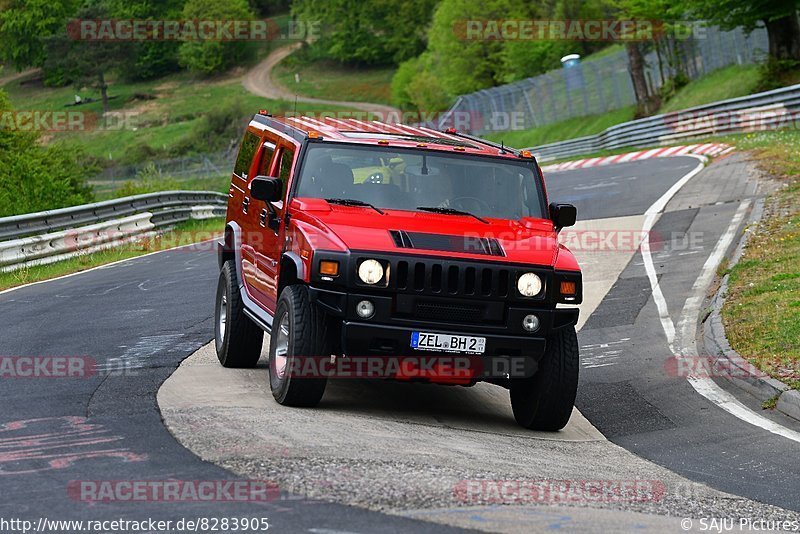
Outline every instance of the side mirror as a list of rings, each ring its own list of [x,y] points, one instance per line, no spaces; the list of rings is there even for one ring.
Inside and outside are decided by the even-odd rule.
[[[250,188],[251,196],[256,199],[266,202],[276,202],[282,200],[283,182],[278,178],[262,176],[257,176],[251,181]]]
[[[550,217],[558,231],[562,228],[572,226],[576,223],[577,215],[577,209],[572,204],[566,204],[552,203],[549,205]]]

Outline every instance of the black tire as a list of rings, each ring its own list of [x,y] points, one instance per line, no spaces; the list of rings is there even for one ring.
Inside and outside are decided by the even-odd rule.
[[[263,341],[264,331],[245,315],[234,261],[226,261],[223,266],[219,279],[215,304],[215,346],[219,361],[225,368],[250,368],[255,367],[260,357]],[[222,318],[223,311],[225,315],[224,322]]]
[[[298,407],[314,407],[320,402],[325,390],[327,379],[319,373],[313,376],[294,376],[295,365],[301,361],[296,358],[309,358],[314,360],[314,366],[302,367],[320,370],[322,361],[330,358],[332,345],[328,332],[328,319],[323,311],[310,302],[308,288],[302,285],[290,285],[283,290],[278,300],[270,345],[269,356],[270,384],[273,395],[277,402],[283,405]],[[278,368],[278,350],[284,341],[285,359],[282,374]]]
[[[577,337],[573,326],[560,329],[548,338],[546,352],[540,361],[537,372],[530,378],[516,379],[511,383],[510,396],[513,411],[516,421],[522,426],[532,430],[557,431],[563,428],[569,421],[576,397],[579,374],[579,351]]]

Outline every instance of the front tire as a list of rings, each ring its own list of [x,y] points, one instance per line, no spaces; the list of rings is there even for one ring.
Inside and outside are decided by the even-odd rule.
[[[269,353],[269,369],[271,390],[276,401],[282,405],[300,407],[314,407],[321,401],[326,386],[327,378],[323,376],[321,363],[332,355],[327,325],[328,320],[323,311],[310,301],[307,287],[302,285],[289,285],[282,291],[277,304]],[[297,376],[297,370],[310,368],[316,376]],[[302,363],[313,363],[307,367]]]
[[[226,261],[220,273],[216,297],[215,328],[215,347],[219,362],[226,368],[250,368],[255,367],[260,357],[263,341],[263,330],[245,315],[234,261]]]
[[[579,354],[577,337],[574,326],[559,329],[547,339],[547,346],[545,354],[540,361],[538,370],[532,377],[514,380],[511,385],[510,396],[513,411],[516,421],[522,426],[532,430],[557,431],[566,426],[570,418],[576,397],[579,374]]]

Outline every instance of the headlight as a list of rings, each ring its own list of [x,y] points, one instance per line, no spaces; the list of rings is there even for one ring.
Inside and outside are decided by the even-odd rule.
[[[540,277],[534,273],[526,273],[518,278],[517,288],[520,294],[527,297],[532,297],[538,295],[542,289],[542,282]]]
[[[367,259],[361,263],[358,269],[358,275],[362,282],[372,285],[377,284],[384,276],[384,269],[382,264],[376,260],[372,259]]]

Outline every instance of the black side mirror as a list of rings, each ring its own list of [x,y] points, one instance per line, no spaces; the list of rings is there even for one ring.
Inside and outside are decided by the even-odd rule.
[[[562,228],[572,226],[576,223],[577,215],[577,211],[576,207],[570,204],[551,203],[549,206],[550,217],[558,231]]]
[[[250,188],[251,196],[256,199],[266,202],[276,202],[281,200],[283,188],[282,185],[282,181],[278,178],[262,176],[257,176],[251,181]]]

